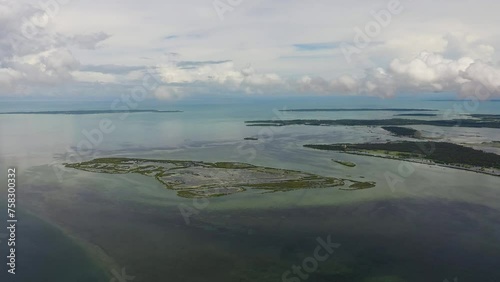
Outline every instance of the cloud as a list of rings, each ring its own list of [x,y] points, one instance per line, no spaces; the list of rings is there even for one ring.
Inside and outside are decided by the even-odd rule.
[[[81,34],[68,37],[68,42],[69,44],[73,44],[78,47],[82,49],[90,49],[92,50],[97,48],[99,43],[109,38],[111,36],[110,35],[103,32],[97,32],[99,33],[85,34]]]
[[[198,88],[202,86],[210,90],[229,92],[242,92],[250,94],[255,93],[271,93],[283,90],[283,87],[286,87],[286,82],[278,75],[274,73],[258,73],[252,67],[247,67],[240,69],[236,69],[233,62],[229,61],[223,61],[219,62],[206,64],[190,64],[190,68],[186,68],[184,63],[156,66],[160,77],[165,84],[174,85],[180,85],[187,86],[193,83]],[[180,91],[178,87],[176,94]],[[277,87],[274,91],[272,87]]]
[[[454,60],[445,58],[442,54],[423,52],[408,62],[398,58],[392,61],[388,68],[372,68],[365,71],[365,75],[361,78],[345,75],[330,81],[320,78],[303,77],[298,83],[300,91],[333,94],[337,93],[352,94],[360,94],[387,97],[391,97],[400,92],[457,92],[463,97],[473,97],[480,86],[489,93],[489,97],[500,97],[500,67],[480,60],[467,57],[462,57]]]
[[[48,25],[44,28],[37,27],[36,33],[32,33],[27,36],[27,26],[34,24],[30,21],[40,16],[40,7],[27,3],[0,0],[0,95],[4,94],[11,95],[15,93],[24,94],[25,89],[48,86],[53,87],[73,80],[73,74],[80,66],[80,61],[75,57],[71,47],[76,47],[80,49],[95,49],[99,43],[110,36],[102,32],[84,35],[80,34],[68,36],[52,31]]]
[[[255,1],[236,6],[221,22],[210,2],[195,0],[188,2],[151,0],[150,6],[134,1],[74,1],[60,6],[57,14],[28,38],[23,35],[41,12],[39,2],[28,0],[0,0],[0,94],[23,94],[68,93],[86,95],[121,95],[126,88],[139,84],[148,71],[148,65],[153,65],[162,83],[155,92],[156,97],[164,99],[182,99],[186,96],[210,93],[273,95],[367,95],[391,97],[403,92],[455,92],[463,96],[471,95],[480,85],[497,97],[500,77],[496,48],[500,43],[499,18],[495,12],[500,7],[500,3],[483,0],[455,5],[427,0],[405,2],[405,11],[396,18],[358,54],[360,59],[347,63],[338,42],[352,42],[355,28],[374,20],[370,12],[384,8],[385,4],[366,0],[338,5],[334,1],[318,0],[314,5],[300,0],[280,1]]]
[[[75,80],[85,82],[109,83],[116,83],[118,79],[114,76],[109,74],[98,72],[89,72],[75,71],[71,73]]]
[[[321,43],[310,43],[296,44],[292,45],[299,51],[310,51],[323,50],[336,49],[340,47],[341,43],[342,42],[325,42]]]
[[[98,72],[112,74],[126,74],[133,71],[136,71],[144,69],[144,66],[130,66],[124,65],[108,64],[106,65],[83,65],[80,67],[80,71]]]

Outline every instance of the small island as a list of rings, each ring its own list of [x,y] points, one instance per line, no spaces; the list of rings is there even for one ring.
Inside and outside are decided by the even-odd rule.
[[[347,188],[343,187],[339,189],[344,190],[350,191],[353,190],[359,190],[372,188],[376,186],[376,183],[374,182],[358,182],[352,184]]]
[[[260,140],[256,137],[247,137],[245,138],[244,139],[244,140],[249,141],[256,141]]]
[[[137,173],[146,176],[153,177],[160,182],[167,188],[176,191],[178,196],[186,198],[200,198],[225,196],[241,192],[250,189],[259,189],[268,192],[282,192],[300,189],[344,187],[348,190],[364,189],[374,187],[374,182],[363,182],[352,180],[321,176],[305,172],[256,166],[244,163],[228,162],[218,162],[214,163],[198,161],[157,160],[120,158],[101,158],[79,163],[64,164],[66,167],[96,173],[119,174]]]
[[[356,164],[352,162],[345,161],[339,160],[331,160],[334,161],[336,163],[340,164],[347,167],[356,167]]]

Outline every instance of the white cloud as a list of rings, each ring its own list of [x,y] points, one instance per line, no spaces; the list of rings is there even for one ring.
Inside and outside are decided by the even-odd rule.
[[[362,26],[373,19],[370,12],[386,7],[388,2],[361,0],[357,2],[340,4],[330,0],[319,0],[312,3],[296,0],[284,1],[247,1],[235,7],[220,20],[210,1],[194,0],[188,2],[151,0],[146,4],[134,0],[112,1],[72,1],[60,6],[56,14],[30,38],[23,37],[23,26],[41,11],[38,0],[0,1],[0,94],[12,94],[26,86],[42,96],[50,86],[50,92],[72,93],[85,89],[82,94],[94,93],[114,95],[130,85],[136,85],[144,76],[148,65],[154,65],[163,83],[155,92],[156,97],[164,99],[181,99],[187,96],[206,93],[289,94],[356,95],[360,94],[390,97],[402,92],[442,91],[470,95],[479,84],[485,86],[497,97],[500,77],[497,49],[500,42],[499,18],[496,12],[500,7],[500,3],[486,0],[456,3],[449,1],[401,1],[405,8],[362,52],[351,65],[344,58],[340,49],[335,47],[338,42],[352,42],[354,28]]]
[[[191,83],[202,84],[208,87],[213,87],[217,88],[224,87],[230,91],[238,91],[250,93],[261,93],[265,90],[273,86],[283,86],[285,83],[279,75],[272,73],[257,73],[253,68],[249,67],[240,70],[236,69],[233,62],[229,61],[228,62],[201,64],[187,68],[180,67],[178,64],[171,64],[157,67],[161,78],[165,84],[189,84]]]
[[[74,79],[78,81],[86,82],[107,83],[115,83],[118,81],[117,80],[116,76],[109,74],[99,72],[83,71],[75,71],[71,73]]]
[[[48,23],[42,27],[35,25],[36,31],[28,34],[26,30],[27,26],[33,27],[31,20],[43,18],[41,8],[38,3],[6,1],[0,0],[0,94],[12,94],[18,92],[25,94],[24,90],[31,87],[40,87],[47,86],[56,87],[61,84],[73,80],[72,73],[80,67],[80,62],[74,55],[72,48],[95,49],[98,43],[110,36],[102,32],[90,34],[65,35],[53,32]],[[48,19],[48,15],[43,19]]]

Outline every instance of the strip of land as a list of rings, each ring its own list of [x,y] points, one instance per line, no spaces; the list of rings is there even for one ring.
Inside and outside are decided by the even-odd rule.
[[[500,128],[500,118],[494,118],[490,115],[487,117],[482,117],[478,119],[463,119],[441,120],[428,120],[406,119],[391,119],[369,120],[348,119],[332,120],[297,119],[293,120],[262,120],[246,121],[247,126],[284,126],[297,125],[320,126],[394,126],[417,125],[427,125],[447,127],[460,127],[483,128]]]
[[[334,161],[334,162],[342,165],[348,167],[356,167],[356,164],[352,162],[339,160],[333,160],[335,159],[331,160]]]
[[[107,114],[130,113],[178,113],[183,111],[174,110],[170,111],[158,110],[76,110],[74,111],[42,111],[20,112],[4,112],[0,113],[0,115],[11,115],[18,114],[33,115],[37,114],[48,115],[84,115]]]
[[[387,131],[388,131],[397,136],[404,137],[417,138],[421,138],[421,132],[417,130],[411,128],[401,127],[387,126],[381,128]]]
[[[394,116],[401,116],[418,117],[435,117],[438,115],[436,114],[419,113],[409,113],[407,114],[397,114]]]
[[[360,112],[381,111],[406,112],[410,111],[417,112],[425,112],[436,111],[438,110],[430,109],[416,109],[394,108],[354,108],[350,109],[344,108],[332,108],[330,109],[287,109],[281,110],[279,111],[286,112]]]
[[[375,182],[362,182],[353,180],[328,177],[297,171],[256,166],[242,163],[226,162],[213,163],[197,161],[157,160],[118,158],[103,158],[79,163],[65,164],[66,167],[90,172],[114,174],[121,174],[136,173],[155,178],[169,189],[176,191],[178,196],[188,198],[219,197],[241,192],[250,189],[259,189],[267,192],[290,191],[300,189],[341,187],[345,190],[354,190],[370,188],[375,186]]]
[[[438,165],[442,166],[455,168],[493,175],[500,176],[500,155],[499,155],[478,150],[468,147],[451,143],[443,142],[419,142],[406,141],[402,142],[376,143],[350,144],[312,145],[304,145],[304,147],[322,150],[328,150],[342,152],[352,154],[403,160],[421,163]]]

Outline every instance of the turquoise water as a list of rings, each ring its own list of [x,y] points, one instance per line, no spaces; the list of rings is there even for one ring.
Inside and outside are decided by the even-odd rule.
[[[138,109],[182,110],[182,113],[138,113],[125,116],[118,114],[80,115],[0,115],[0,168],[4,171],[7,166],[17,166],[19,171],[21,209],[34,213],[82,242],[62,243],[64,234],[31,218],[25,220],[26,229],[19,229],[26,238],[26,252],[20,253],[35,267],[19,270],[24,272],[19,281],[107,281],[104,273],[124,268],[139,281],[280,281],[284,272],[311,255],[316,245],[316,238],[331,235],[341,246],[336,254],[323,263],[309,276],[308,281],[442,281],[456,277],[463,281],[494,281],[500,274],[493,266],[500,258],[500,178],[492,176],[413,163],[413,172],[394,188],[387,184],[386,172],[399,173],[401,162],[304,149],[302,145],[310,143],[361,142],[398,139],[377,128],[321,127],[294,126],[278,128],[246,127],[243,121],[261,119],[333,119],[348,118],[371,119],[392,118],[395,112],[279,112],[280,109],[309,108],[434,108],[441,114],[464,103],[453,101],[428,101],[411,98],[384,100],[373,98],[341,97],[315,97],[311,98],[250,99],[215,101],[210,103],[145,101]],[[378,186],[368,190],[351,192],[334,189],[320,189],[268,194],[254,191],[213,199],[186,223],[179,210],[179,205],[194,206],[191,200],[181,199],[152,179],[138,175],[110,175],[62,170],[61,163],[89,159],[100,156],[114,156],[217,161],[239,161],[266,166],[306,171],[327,176],[376,181]],[[0,105],[0,111],[109,110],[111,101],[53,102],[4,101]],[[481,129],[446,128],[437,130],[447,139],[473,143],[500,140],[500,129]],[[114,127],[113,132],[102,134],[102,140],[89,148],[78,148],[82,141],[89,141],[82,131],[93,132],[103,119],[109,119]],[[498,113],[498,102],[482,102],[474,113]],[[333,164],[331,158],[355,162],[357,166],[351,169]],[[57,254],[73,259],[63,261],[44,259]],[[48,243],[47,248],[35,249],[41,240]],[[259,136],[259,141],[243,141],[250,136]],[[421,127],[423,131],[433,132],[437,128]],[[53,270],[58,267],[66,271],[60,272]]]

